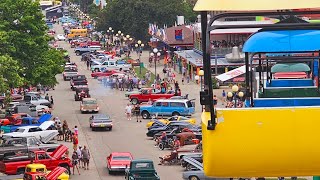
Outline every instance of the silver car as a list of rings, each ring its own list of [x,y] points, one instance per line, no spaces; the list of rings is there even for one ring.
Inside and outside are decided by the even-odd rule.
[[[186,171],[182,173],[182,175],[183,179],[188,180],[230,180],[230,178],[217,178],[209,177],[205,176],[202,163],[201,163],[194,159],[190,157],[184,156],[183,159],[185,161],[192,165],[193,167],[190,171]]]
[[[90,126],[93,132],[96,129],[103,129],[107,130],[107,129],[111,131],[112,129],[112,125],[113,127],[112,121],[109,116],[102,114],[95,114],[97,115],[92,115],[89,120]]]

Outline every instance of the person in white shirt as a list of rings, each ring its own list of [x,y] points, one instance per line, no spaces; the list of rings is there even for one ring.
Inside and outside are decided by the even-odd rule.
[[[132,108],[130,104],[126,104],[128,105],[125,107],[125,112],[127,116],[127,119],[130,120],[131,120]]]

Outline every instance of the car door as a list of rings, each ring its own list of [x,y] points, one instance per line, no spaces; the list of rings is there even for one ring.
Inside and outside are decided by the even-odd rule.
[[[152,108],[151,109],[150,115],[151,114],[158,116],[156,115],[162,115],[161,108],[162,108],[161,105],[162,107],[162,102],[155,102]]]
[[[170,108],[170,103],[168,102],[162,102],[161,110],[161,114],[166,116],[170,116],[172,113],[171,106]]]

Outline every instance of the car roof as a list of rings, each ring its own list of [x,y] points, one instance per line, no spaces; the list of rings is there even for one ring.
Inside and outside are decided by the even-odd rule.
[[[111,117],[105,114],[95,114],[91,116],[95,119],[104,119],[108,118],[108,119]]]
[[[132,154],[129,152],[112,152],[111,155],[114,156],[128,156],[132,157]]]
[[[83,101],[89,101],[96,100],[98,99],[92,98],[83,98]]]
[[[154,102],[186,102],[191,100],[185,99],[159,99]]]
[[[153,163],[153,161],[148,159],[136,159],[132,160],[132,163]]]

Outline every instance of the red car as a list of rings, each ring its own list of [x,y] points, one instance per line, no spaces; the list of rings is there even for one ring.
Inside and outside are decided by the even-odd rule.
[[[106,70],[102,72],[95,72],[91,73],[91,77],[98,78],[96,77],[110,76],[116,73],[118,73],[118,71],[114,70]]]
[[[107,166],[109,174],[110,174],[113,172],[124,172],[127,167],[130,167],[130,164],[133,159],[133,157],[131,153],[129,152],[112,152],[107,158]]]
[[[138,94],[131,94],[129,97],[131,103],[135,105],[144,102],[148,102],[150,100],[155,101],[153,100],[160,99],[168,99],[174,96],[174,94],[167,94],[155,93],[154,94],[152,90],[145,90],[147,91],[143,91]]]

